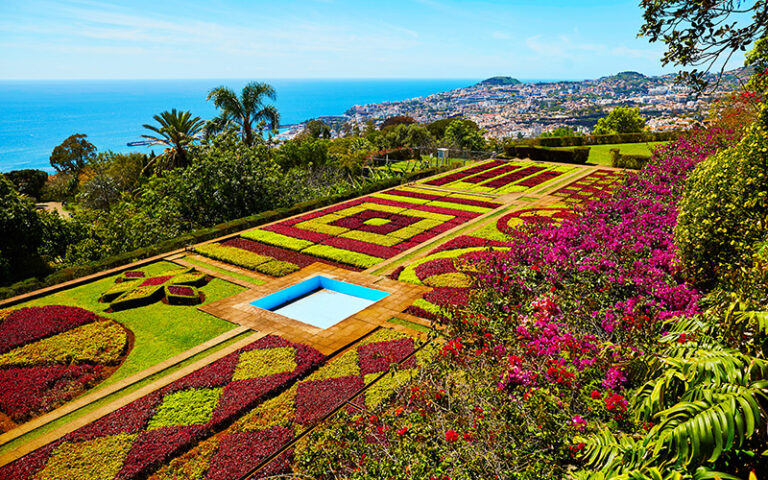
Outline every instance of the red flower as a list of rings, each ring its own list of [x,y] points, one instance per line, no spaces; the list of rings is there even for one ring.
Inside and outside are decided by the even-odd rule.
[[[471,434],[470,433],[466,433],[463,435],[463,439],[468,442],[472,442],[474,440]]]
[[[459,434],[453,430],[449,430],[445,432],[445,439],[448,443],[452,443],[456,442],[459,438]]]
[[[597,390],[592,390],[590,397],[593,399],[601,399],[602,397],[601,393]]]
[[[401,436],[407,433],[408,429],[408,427],[406,426],[399,429],[396,432],[396,433]]]

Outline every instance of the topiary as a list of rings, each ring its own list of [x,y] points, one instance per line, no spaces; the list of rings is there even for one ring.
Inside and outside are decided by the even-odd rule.
[[[766,239],[766,225],[768,210],[768,108],[764,108],[758,120],[751,126],[742,140],[734,147],[721,151],[702,162],[694,169],[687,180],[685,193],[681,203],[675,237],[682,258],[697,284],[707,288],[727,279],[733,279],[733,274],[751,267],[756,244]]]

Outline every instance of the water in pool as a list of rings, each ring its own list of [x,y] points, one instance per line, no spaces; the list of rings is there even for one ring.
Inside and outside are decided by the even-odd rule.
[[[309,323],[320,328],[327,328],[373,304],[375,301],[350,295],[327,289],[321,289],[315,292],[287,304],[273,311],[284,316]]]
[[[323,329],[334,325],[344,319],[364,309],[389,295],[387,292],[357,285],[318,275],[254,301],[250,304]]]

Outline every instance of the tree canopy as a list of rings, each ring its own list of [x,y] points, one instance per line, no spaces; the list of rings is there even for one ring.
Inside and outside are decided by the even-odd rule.
[[[594,130],[594,134],[598,135],[605,134],[611,134],[634,133],[642,131],[645,127],[646,123],[646,119],[641,117],[637,108],[621,107],[616,107],[606,117],[599,119],[597,124]]]
[[[268,83],[253,82],[246,85],[239,96],[230,88],[223,86],[210,90],[206,100],[213,100],[214,105],[221,110],[221,114],[212,120],[211,125],[217,129],[221,129],[232,124],[239,126],[242,141],[247,146],[253,146],[257,138],[261,139],[261,134],[254,136],[254,128],[260,129],[259,123],[265,126],[269,124],[270,130],[276,131],[279,126],[280,117],[276,107],[265,103],[267,99],[276,100],[276,90]]]
[[[167,147],[163,154],[154,158],[146,165],[145,170],[154,169],[156,173],[175,168],[186,167],[189,163],[186,151],[188,145],[195,141],[197,136],[202,130],[204,123],[199,117],[193,117],[189,111],[180,112],[173,108],[170,112],[166,111],[153,117],[160,127],[144,123],[143,127],[156,133],[153,135],[142,135],[142,137],[149,140],[151,145],[162,145]]]
[[[689,84],[700,92],[709,85],[705,75],[720,62],[720,75],[722,75],[727,62],[736,52],[745,50],[751,43],[766,37],[768,22],[768,3],[764,0],[745,1],[741,0],[707,1],[681,0],[641,0],[640,5],[644,10],[644,23],[641,28],[640,35],[646,37],[652,42],[662,41],[667,49],[662,58],[663,65],[670,64],[692,69],[680,73],[678,79]],[[756,59],[748,60],[753,65]]]
[[[50,157],[50,164],[57,172],[72,173],[77,173],[90,161],[96,156],[96,147],[86,140],[87,134],[73,134],[66,139],[59,145],[55,147]]]

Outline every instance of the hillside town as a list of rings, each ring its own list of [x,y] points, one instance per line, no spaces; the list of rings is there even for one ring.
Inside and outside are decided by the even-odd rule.
[[[689,87],[675,84],[675,75],[646,76],[636,72],[625,72],[595,80],[525,83],[510,77],[494,77],[468,87],[402,101],[353,106],[346,113],[347,121],[353,124],[363,124],[371,120],[378,123],[389,117],[406,114],[422,124],[443,118],[460,117],[473,120],[484,130],[486,137],[534,137],[558,127],[566,127],[588,134],[599,119],[616,106],[636,107],[647,120],[648,129],[655,131],[686,128],[703,119],[709,106],[718,95],[736,88],[738,79],[748,74],[743,68],[725,73],[714,92],[697,97]]]

